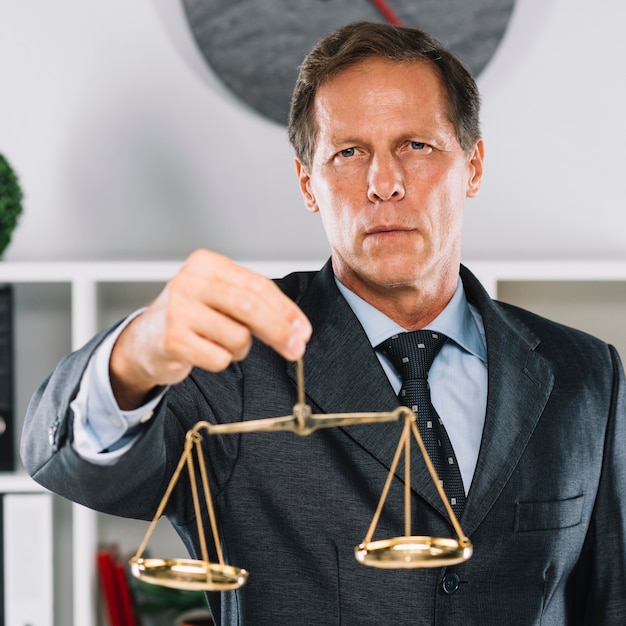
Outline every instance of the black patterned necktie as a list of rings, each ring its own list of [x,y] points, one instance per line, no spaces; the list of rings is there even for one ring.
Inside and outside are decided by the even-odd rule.
[[[465,493],[461,476],[452,446],[442,421],[432,405],[427,377],[431,365],[447,338],[445,335],[429,330],[400,333],[389,338],[375,348],[390,360],[402,378],[402,385],[399,396],[400,403],[410,408],[417,416],[417,424],[427,452],[436,470],[453,510],[457,516],[461,513],[465,499]]]

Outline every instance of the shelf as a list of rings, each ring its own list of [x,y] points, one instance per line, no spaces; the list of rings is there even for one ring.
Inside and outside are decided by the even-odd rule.
[[[474,261],[468,260],[463,262],[480,280],[492,297],[498,297],[498,282],[536,281],[626,281],[626,261],[555,261],[551,260],[541,261],[537,260],[529,261]]]
[[[76,283],[86,281],[97,283],[106,282],[153,282],[164,281],[173,276],[183,266],[183,261],[81,261],[35,262],[10,262],[0,261],[0,282]],[[287,273],[295,271],[319,269],[325,260],[299,261],[295,262],[283,261],[243,261],[239,262],[244,266],[270,277],[279,277]]]
[[[48,491],[38,484],[24,472],[20,472],[18,473],[0,473],[0,493],[21,493],[44,492]]]

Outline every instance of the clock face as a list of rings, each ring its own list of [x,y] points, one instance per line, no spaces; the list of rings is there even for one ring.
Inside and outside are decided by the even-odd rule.
[[[251,107],[266,117],[281,124],[287,123],[291,92],[297,76],[298,67],[307,52],[326,34],[338,27],[358,20],[399,22],[404,25],[423,29],[437,38],[465,61],[476,77],[494,53],[507,27],[515,0],[182,0],[191,30],[199,48],[210,67],[230,90]]]

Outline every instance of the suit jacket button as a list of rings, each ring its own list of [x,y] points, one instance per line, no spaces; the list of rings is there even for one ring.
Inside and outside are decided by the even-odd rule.
[[[450,595],[454,594],[458,590],[460,583],[460,579],[458,575],[454,573],[449,573],[443,578],[442,583],[443,590],[446,594]]]

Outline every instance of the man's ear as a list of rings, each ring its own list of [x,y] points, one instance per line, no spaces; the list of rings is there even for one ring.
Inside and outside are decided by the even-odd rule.
[[[319,211],[314,195],[311,188],[311,178],[307,167],[296,157],[295,160],[296,172],[298,177],[300,189],[303,197],[306,208],[311,212],[315,213]]]
[[[469,166],[470,176],[468,181],[467,192],[466,194],[469,199],[477,196],[479,192],[483,173],[484,151],[484,143],[482,137],[476,143],[469,158]]]

